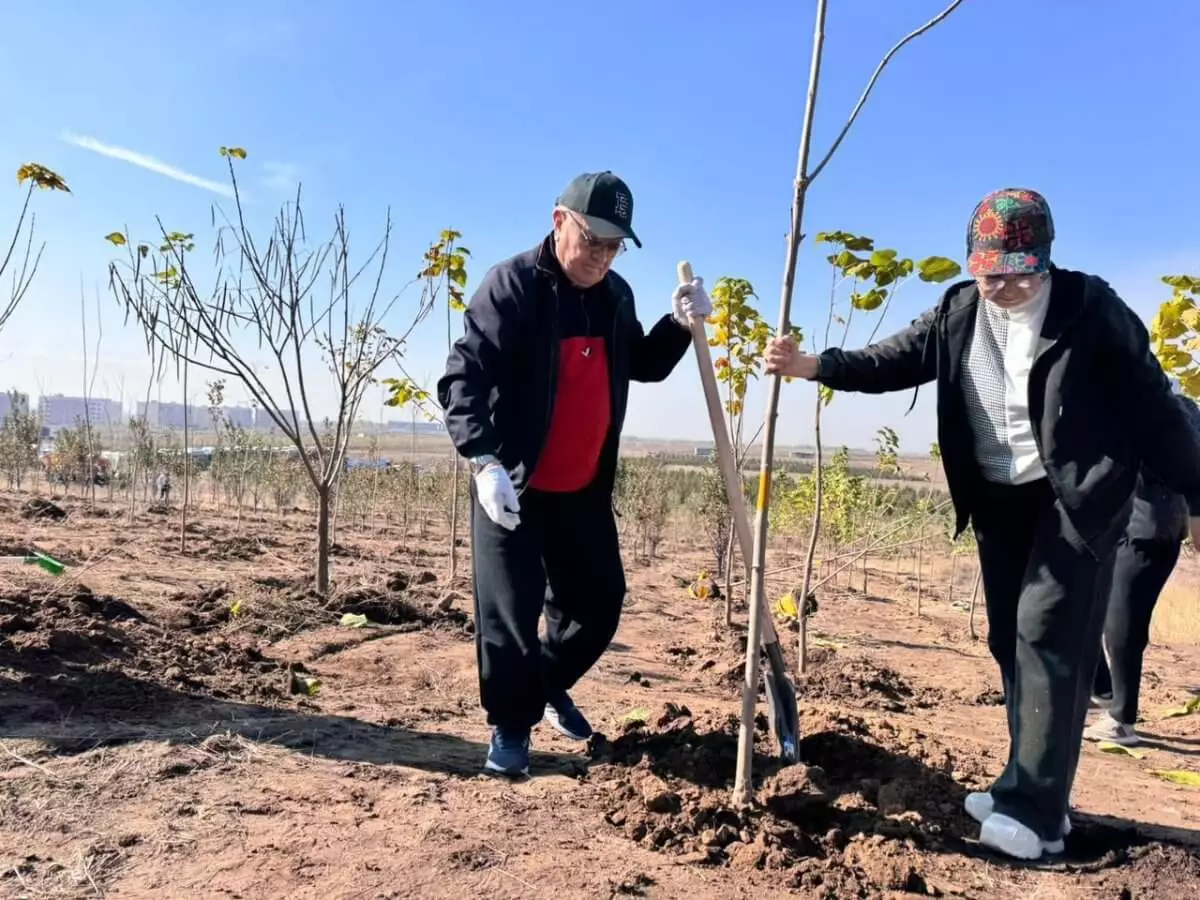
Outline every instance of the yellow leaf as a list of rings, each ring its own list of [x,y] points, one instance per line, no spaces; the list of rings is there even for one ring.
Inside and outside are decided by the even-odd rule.
[[[1139,752],[1125,746],[1110,742],[1102,741],[1097,743],[1097,748],[1102,752],[1117,755],[1125,755],[1137,759],[1141,759],[1145,758],[1145,753]]]
[[[1167,719],[1187,716],[1200,712],[1200,696],[1191,697],[1182,707],[1168,709],[1163,713],[1163,718]]]
[[[813,637],[810,642],[813,646],[836,650],[844,649],[846,645],[826,638]]]
[[[1200,787],[1200,772],[1189,771],[1185,770],[1149,770],[1151,774],[1165,781],[1175,784],[1188,787]]]
[[[247,152],[244,148],[238,147],[229,147],[221,146],[219,152],[222,157],[230,157],[242,160],[247,159]]]
[[[787,618],[794,619],[799,617],[799,608],[795,596],[793,592],[788,592],[779,598],[776,604],[776,613],[783,618]]]
[[[59,175],[43,165],[36,163],[27,163],[19,168],[17,172],[18,185],[28,181],[40,189],[57,190],[70,193],[70,189]]]
[[[105,239],[115,246],[124,246],[127,242],[125,237],[121,232],[114,231],[105,236]]]

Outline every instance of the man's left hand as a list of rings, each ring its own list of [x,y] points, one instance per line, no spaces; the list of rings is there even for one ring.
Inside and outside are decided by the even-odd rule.
[[[672,296],[673,308],[673,317],[683,328],[690,328],[691,318],[695,317],[702,319],[707,318],[712,313],[712,304],[703,285],[703,279],[696,277],[689,283],[679,285],[675,290]]]

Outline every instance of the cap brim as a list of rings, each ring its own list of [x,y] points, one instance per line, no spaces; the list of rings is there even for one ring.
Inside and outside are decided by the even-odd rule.
[[[639,249],[643,245],[633,231],[614,224],[606,220],[585,214],[577,213],[585,222],[589,231],[597,237],[604,240],[619,239],[630,239]]]
[[[1002,253],[995,251],[978,251],[969,255],[967,267],[968,274],[974,277],[1001,275],[1027,275],[1047,272],[1050,268],[1050,246],[1034,250],[1010,253]]]

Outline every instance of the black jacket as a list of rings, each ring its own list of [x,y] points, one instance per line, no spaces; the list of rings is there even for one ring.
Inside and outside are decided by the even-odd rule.
[[[1107,554],[1125,529],[1142,463],[1187,500],[1192,515],[1200,515],[1200,437],[1192,428],[1151,350],[1145,326],[1104,280],[1095,276],[1054,268],[1048,308],[1029,381],[1030,417],[1048,478],[1075,534],[1096,556]],[[871,393],[898,391],[937,381],[938,436],[949,489],[957,513],[957,534],[964,530],[975,508],[982,475],[975,461],[973,437],[962,389],[962,365],[974,330],[979,293],[972,280],[952,285],[938,304],[903,331],[860,351],[827,350],[819,356],[818,380],[834,390]]]
[[[1181,543],[1187,537],[1189,512],[1187,501],[1184,497],[1173,491],[1149,469],[1143,469],[1134,502],[1133,511],[1127,533],[1130,540],[1155,540]],[[1187,412],[1195,430],[1200,434],[1200,407],[1191,399],[1177,395],[1177,399]]]
[[[557,378],[560,331],[558,311],[560,291],[571,290],[553,252],[552,236],[548,236],[539,246],[491,267],[473,296],[465,314],[465,334],[453,344],[444,374],[437,383],[437,399],[444,411],[447,431],[459,453],[467,459],[489,454],[500,458],[519,491],[534,471],[550,425]],[[599,288],[598,304],[606,309],[610,324],[607,346],[612,394],[612,420],[595,485],[610,492],[615,479],[620,435],[626,411],[630,381],[653,382],[664,381],[690,348],[690,333],[666,314],[646,333],[637,318],[632,290],[625,280],[611,270]]]

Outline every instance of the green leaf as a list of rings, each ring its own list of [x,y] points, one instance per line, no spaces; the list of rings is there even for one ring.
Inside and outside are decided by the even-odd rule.
[[[121,232],[114,231],[105,236],[105,239],[115,246],[124,246],[127,242],[125,237]]]
[[[222,146],[219,150],[220,156],[225,157],[236,158],[242,160],[247,159],[247,152],[244,148],[238,147],[228,147]]]
[[[1182,786],[1200,788],[1200,772],[1189,771],[1185,770],[1149,770],[1151,774],[1165,781]]]
[[[361,628],[366,627],[372,624],[364,614],[346,613],[340,618],[340,624],[342,627],[355,628]]]
[[[928,283],[940,283],[958,276],[962,271],[960,265],[947,257],[932,256],[921,260],[916,264],[919,279]]]
[[[1141,759],[1145,758],[1146,754],[1115,743],[1104,741],[1097,743],[1097,748],[1102,752],[1117,755],[1123,755],[1131,757],[1135,759]]]
[[[884,267],[889,265],[898,255],[896,250],[892,249],[875,250],[871,255],[870,262],[877,267]]]
[[[833,401],[834,391],[826,385],[818,385],[818,394],[821,405],[827,407]]]
[[[879,308],[886,299],[887,292],[879,288],[874,288],[864,293],[859,294],[857,293],[851,294],[850,301],[853,307],[862,311],[872,311]]]

